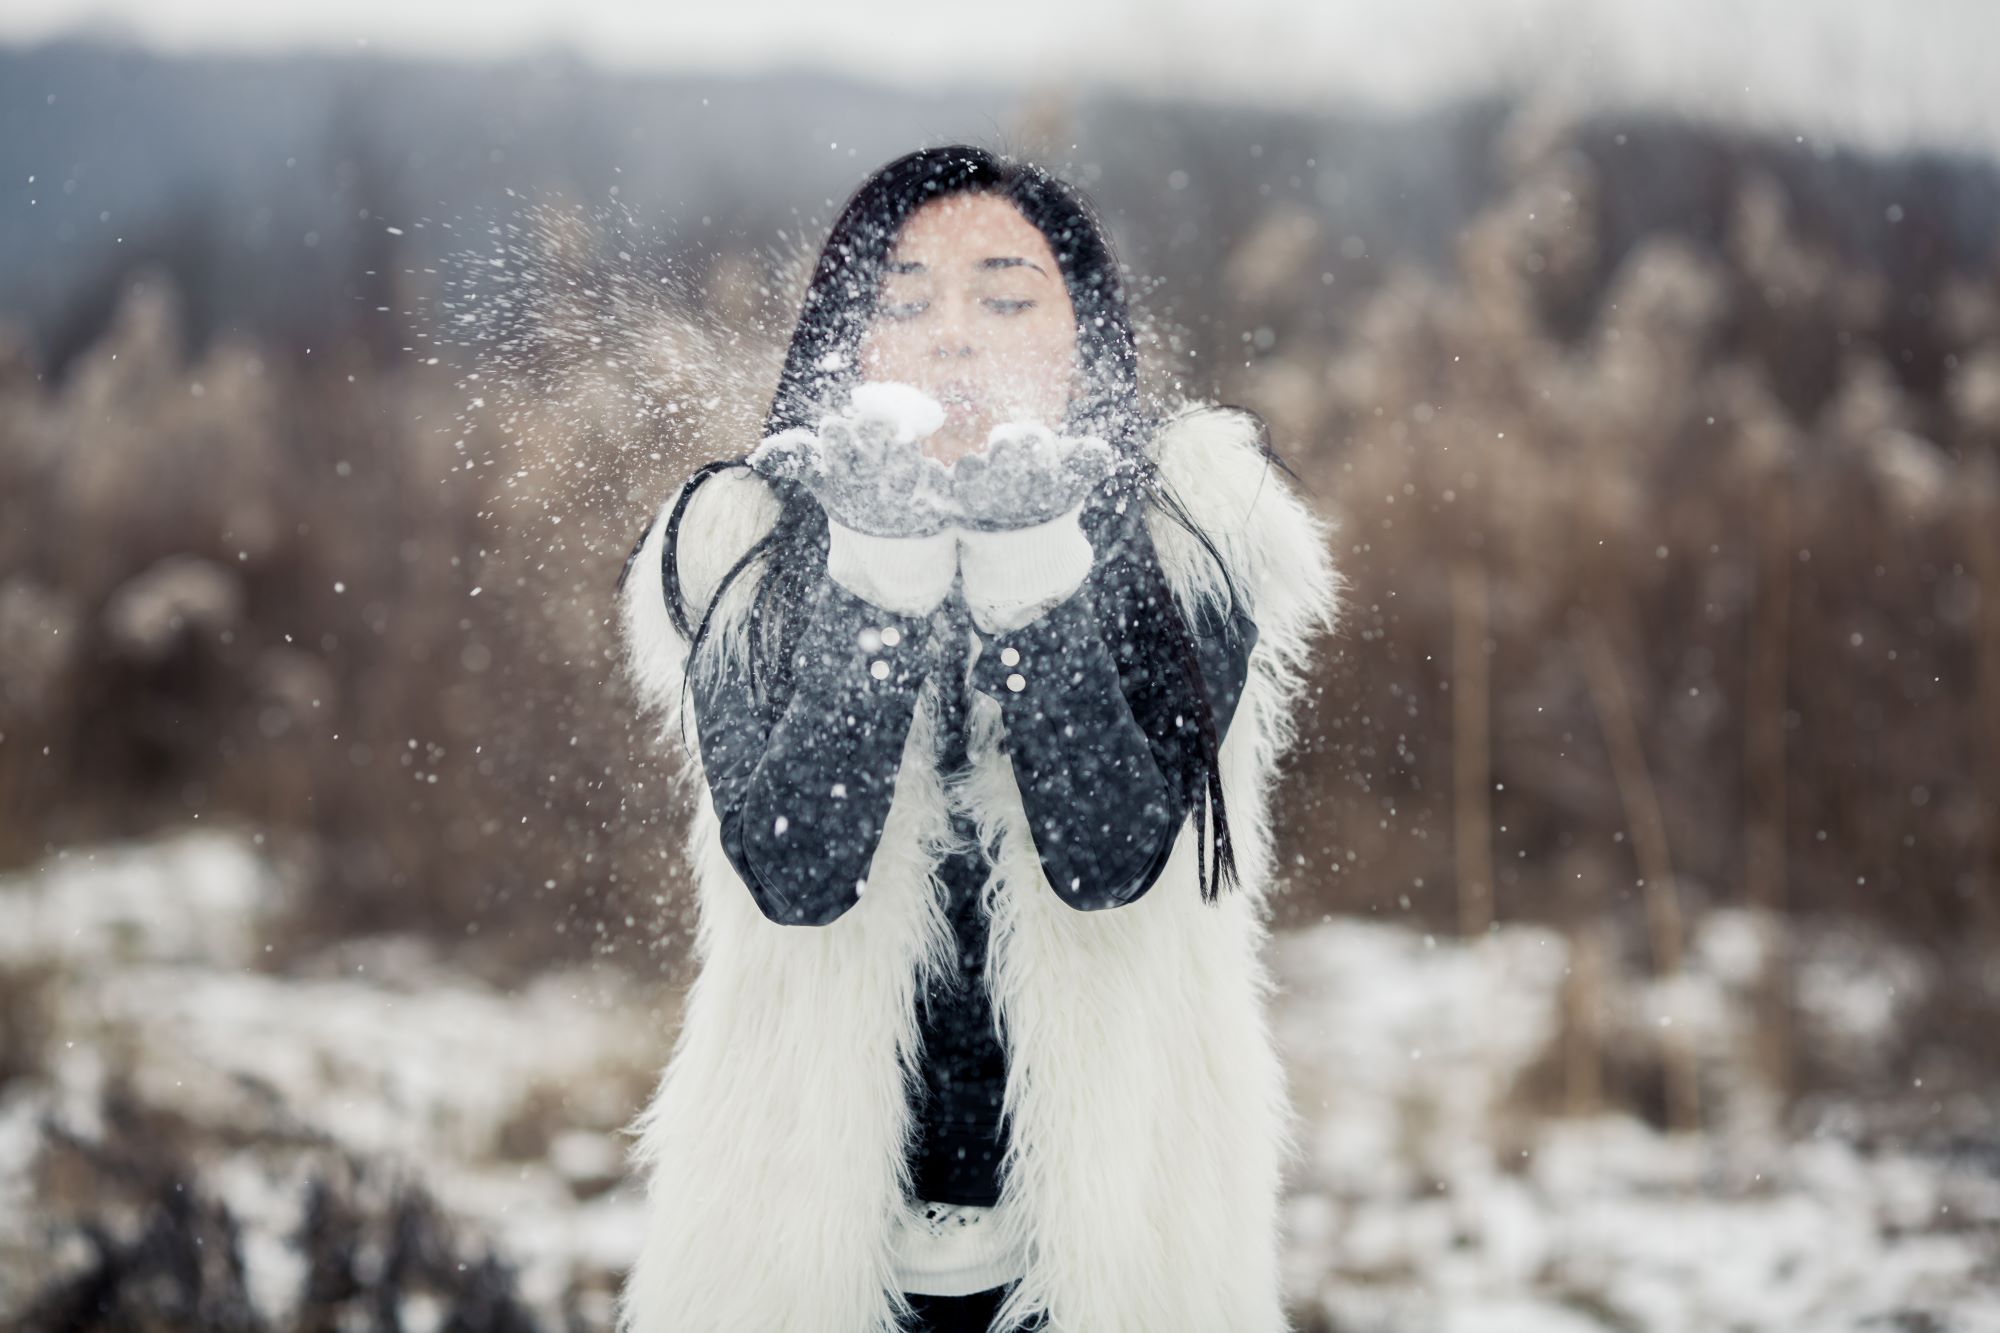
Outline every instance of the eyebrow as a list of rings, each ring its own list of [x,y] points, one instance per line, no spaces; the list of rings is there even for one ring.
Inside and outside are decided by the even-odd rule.
[[[1021,257],[987,257],[980,262],[980,267],[988,269],[1022,266],[1030,267],[1047,278],[1046,272],[1038,265]]]
[[[990,269],[1023,266],[1031,268],[1045,277],[1049,275],[1038,265],[1022,257],[1006,256],[993,256],[979,261],[979,268]],[[887,266],[889,272],[900,274],[910,274],[927,272],[927,266],[919,261],[890,261]]]

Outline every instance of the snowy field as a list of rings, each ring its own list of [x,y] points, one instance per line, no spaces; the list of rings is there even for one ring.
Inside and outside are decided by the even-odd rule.
[[[167,1192],[228,1220],[238,1260],[213,1254],[268,1328],[295,1327],[302,1301],[328,1295],[329,1178],[345,1182],[344,1264],[354,1286],[393,1270],[401,1327],[421,1333],[453,1313],[452,1271],[501,1273],[519,1304],[490,1327],[601,1328],[640,1229],[618,1129],[641,1104],[673,1032],[675,997],[639,987],[613,968],[554,971],[515,991],[496,990],[415,938],[352,942],[277,969],[266,943],[287,890],[248,840],[207,832],[65,859],[0,884],[0,971],[17,1006],[37,976],[43,1060],[0,1084],[0,1326],[150,1225],[136,1194],[91,1176],[132,1155],[132,1105],[144,1107],[145,1144],[186,1162]],[[1754,918],[1718,912],[1696,934],[1687,975],[1670,990],[1616,981],[1598,1019],[1607,1044],[1643,1044],[1677,1024],[1700,1056],[1706,1134],[1673,1136],[1621,1115],[1558,1116],[1524,1090],[1558,1041],[1567,953],[1560,936],[1537,927],[1506,927],[1475,948],[1386,925],[1333,920],[1277,941],[1284,996],[1278,1019],[1310,1141],[1288,1208],[1288,1279],[1300,1328],[1339,1332],[1637,1333],[1707,1330],[2000,1330],[2000,1131],[1952,1157],[1872,1147],[1868,1106],[1821,1106],[1811,1136],[1786,1138],[1756,1094],[1746,1017],[1762,934]],[[1889,945],[1827,930],[1798,940],[1801,1039],[1864,1052],[1889,1038],[1923,987],[1923,971]],[[451,1261],[429,1290],[392,1235],[358,1220],[413,1187],[434,1201]]]

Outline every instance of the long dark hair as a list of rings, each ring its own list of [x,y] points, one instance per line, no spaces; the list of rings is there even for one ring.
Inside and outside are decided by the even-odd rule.
[[[1236,882],[1237,872],[1220,774],[1218,731],[1190,626],[1173,596],[1142,514],[1161,512],[1191,534],[1214,561],[1234,612],[1239,596],[1215,547],[1161,477],[1144,447],[1162,422],[1140,402],[1136,343],[1119,268],[1102,226],[1078,191],[1039,167],[964,144],[913,151],[875,171],[846,200],[817,259],[765,424],[764,434],[813,425],[858,378],[858,350],[876,304],[886,259],[903,222],[924,203],[974,191],[1005,198],[1043,233],[1056,257],[1075,312],[1083,390],[1072,402],[1063,430],[1105,438],[1132,464],[1099,487],[1085,505],[1082,523],[1096,553],[1090,583],[1128,698],[1151,695],[1141,715],[1173,720],[1152,737],[1159,760],[1195,797],[1198,876],[1204,902]],[[729,569],[698,624],[691,624],[682,594],[677,548],[679,524],[693,494],[716,471],[747,466],[741,457],[706,464],[684,486],[663,534],[662,575],[666,610],[695,655],[726,589],[756,563],[763,566],[749,621],[749,672],[755,696],[774,718],[791,694],[793,653],[815,588],[824,575],[827,545],[826,516],[808,491],[791,483],[773,482],[782,510],[772,530]],[[1260,419],[1259,442],[1275,461]]]

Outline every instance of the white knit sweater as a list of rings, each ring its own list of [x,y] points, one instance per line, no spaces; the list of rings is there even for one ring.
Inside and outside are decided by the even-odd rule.
[[[919,1201],[899,1217],[895,1235],[895,1274],[900,1292],[957,1297],[987,1291],[1023,1277],[1026,1259],[1009,1245],[994,1218],[996,1208]]]

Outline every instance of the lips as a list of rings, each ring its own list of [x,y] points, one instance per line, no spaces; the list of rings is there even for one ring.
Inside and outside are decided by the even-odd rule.
[[[975,415],[981,408],[980,397],[972,387],[962,382],[956,381],[938,386],[934,394],[949,413],[964,416]]]

